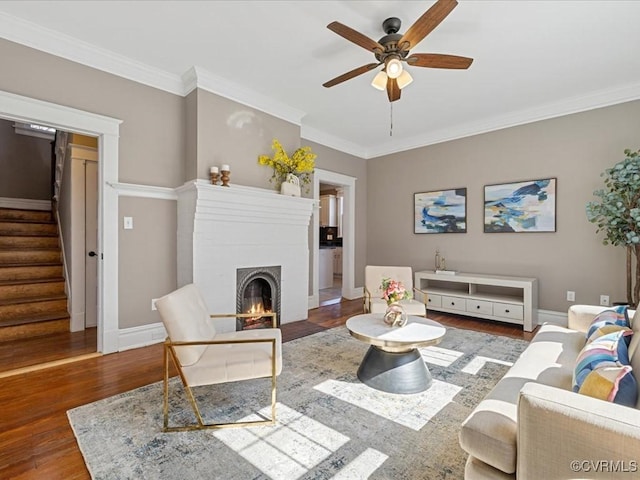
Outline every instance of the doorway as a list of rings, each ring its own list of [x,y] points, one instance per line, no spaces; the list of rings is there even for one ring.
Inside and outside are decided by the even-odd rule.
[[[22,234],[11,233],[11,227],[4,235],[3,247],[14,251],[17,258],[23,258],[25,249],[37,256],[47,255],[47,260],[15,263],[3,271],[4,284],[11,289],[11,297],[18,308],[23,310],[22,329],[9,332],[0,344],[0,375],[31,369],[50,362],[62,362],[95,354],[97,349],[97,294],[98,276],[96,259],[85,262],[87,246],[97,250],[98,196],[97,139],[69,133],[42,123],[18,123],[2,118],[5,136],[15,129],[16,140],[8,137],[9,148],[0,153],[9,181],[18,187],[4,190],[9,196],[1,198],[8,216],[15,215],[24,226]],[[22,187],[20,168],[24,169],[22,163],[29,165],[29,174],[34,183],[41,182],[39,190]],[[42,143],[51,145],[49,155],[42,156]],[[70,144],[76,138],[87,145]],[[29,293],[39,286],[38,294]],[[48,136],[43,136],[40,131],[46,131]],[[25,292],[18,296],[20,288]]]
[[[339,302],[341,298],[350,299],[359,298],[362,294],[357,292],[354,284],[355,276],[355,178],[347,175],[320,169],[314,169],[314,198],[317,203],[312,223],[312,293],[309,303],[309,308],[317,308],[321,303],[320,299],[321,281],[321,258],[325,263],[330,262],[338,268],[331,270],[341,270],[341,276],[329,275],[332,290],[325,290],[327,278],[323,278],[323,302]],[[320,249],[321,232],[320,227],[320,218],[322,210],[320,206],[321,198],[321,184],[323,188],[336,190],[336,212],[341,209],[339,241],[337,239],[338,231],[337,224],[331,239],[335,245],[339,244],[341,248],[338,259],[337,250],[327,253],[324,248]],[[328,241],[327,236],[328,230],[323,230],[323,244]],[[341,204],[338,208],[338,192],[341,197]],[[337,214],[334,223],[339,223]],[[333,286],[336,279],[336,287]]]
[[[100,159],[98,166],[98,246],[97,331],[97,351],[103,353],[117,352],[119,339],[118,329],[118,191],[114,187],[118,185],[118,162],[119,130],[120,120],[52,103],[18,95],[0,90],[0,117],[15,121],[45,124],[64,131],[73,131],[85,135],[98,137],[98,155]]]
[[[320,183],[319,190],[320,205],[319,218],[320,223],[319,238],[319,307],[338,303],[342,300],[342,271],[343,219],[344,193],[342,186],[325,183]]]

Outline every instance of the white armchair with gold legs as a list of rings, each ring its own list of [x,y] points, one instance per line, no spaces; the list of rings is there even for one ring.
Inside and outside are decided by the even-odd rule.
[[[276,419],[276,379],[282,369],[281,331],[277,326],[276,313],[260,314],[272,317],[274,328],[248,330],[218,333],[214,326],[214,320],[224,318],[248,318],[256,314],[218,314],[210,315],[205,302],[195,285],[189,284],[157,300],[156,305],[168,335],[164,345],[164,401],[163,405],[164,423],[164,431],[173,431],[240,426],[273,425]],[[227,423],[208,423],[204,422],[192,391],[192,387],[271,377],[271,418],[258,421]],[[185,426],[169,427],[168,397],[169,389],[169,364],[171,359],[176,367],[189,401],[197,419],[197,424]]]
[[[406,290],[414,294],[413,281],[413,275],[411,267],[399,266],[376,266],[368,265],[365,268],[364,305],[364,313],[385,313],[387,307],[387,303],[382,297],[383,293],[381,287],[383,278],[388,278],[402,283]],[[409,315],[420,316],[426,317],[426,308],[425,303],[414,298],[402,300],[399,302],[404,308],[405,312]]]

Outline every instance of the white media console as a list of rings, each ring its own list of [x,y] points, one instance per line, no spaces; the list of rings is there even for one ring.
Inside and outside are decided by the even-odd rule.
[[[432,271],[419,271],[414,274],[414,286],[424,294],[426,298],[427,309],[472,316],[486,319],[495,320],[523,325],[525,331],[530,332],[537,327],[537,304],[538,300],[537,279],[507,276],[464,273],[449,274]]]

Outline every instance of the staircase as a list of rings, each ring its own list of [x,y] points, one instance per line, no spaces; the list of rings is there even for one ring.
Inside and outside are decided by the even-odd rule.
[[[56,223],[50,211],[25,210],[0,208],[0,342],[60,332],[69,331],[70,319],[68,314],[62,263]]]

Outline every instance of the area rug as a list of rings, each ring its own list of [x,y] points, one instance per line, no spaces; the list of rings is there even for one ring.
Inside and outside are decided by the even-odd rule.
[[[156,383],[70,410],[68,417],[91,475],[95,479],[222,479],[226,480],[269,479],[279,480],[312,479],[463,479],[465,456],[458,443],[459,425],[527,346],[525,341],[449,327],[441,345],[420,349],[434,379],[431,389],[419,394],[400,395],[384,393],[365,386],[357,379],[356,372],[368,346],[351,337],[345,327],[339,327],[283,344],[283,371],[278,380],[277,426],[169,433],[162,433],[162,382]],[[218,421],[257,418],[256,413],[269,414],[268,381],[256,380],[211,387],[198,387],[197,394],[204,416]],[[171,381],[171,425],[195,421],[179,382],[174,377]]]

